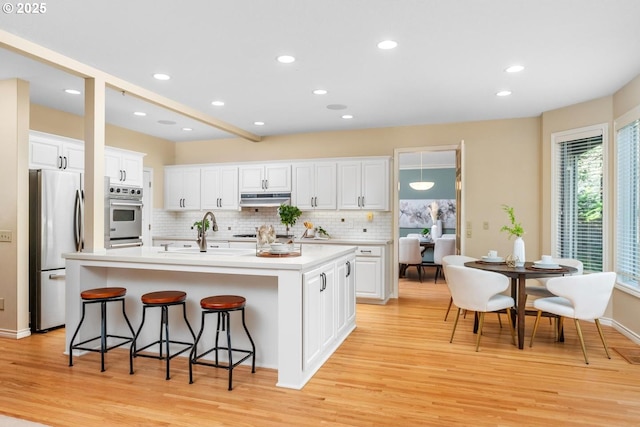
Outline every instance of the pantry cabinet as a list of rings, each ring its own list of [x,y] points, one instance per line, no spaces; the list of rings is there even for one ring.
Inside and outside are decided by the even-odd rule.
[[[201,191],[200,201],[202,210],[239,210],[239,204],[238,166],[211,166],[209,167],[202,167],[200,171],[201,185],[200,189]]]
[[[367,160],[351,160],[338,162],[338,209],[345,210],[379,210],[384,211],[389,210],[389,159],[369,159]]]
[[[292,166],[293,181],[292,186],[292,204],[303,210],[335,210],[337,206],[337,190],[336,186],[337,176],[336,162],[306,162],[304,163],[294,163]]]
[[[200,167],[165,167],[164,174],[164,199],[165,209],[170,210],[200,210],[201,185]]]

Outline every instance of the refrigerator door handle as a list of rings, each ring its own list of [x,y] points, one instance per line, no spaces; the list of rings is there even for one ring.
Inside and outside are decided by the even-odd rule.
[[[49,277],[49,279],[64,279],[66,278],[66,274],[50,274]]]
[[[75,204],[74,209],[74,233],[76,249],[77,253],[81,251],[83,244],[83,213],[84,215],[83,196],[80,190],[76,190]]]

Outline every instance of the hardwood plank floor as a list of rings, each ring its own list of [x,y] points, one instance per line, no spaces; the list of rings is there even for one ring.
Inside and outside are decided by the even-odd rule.
[[[402,280],[400,299],[383,306],[359,304],[357,308],[357,329],[301,391],[276,388],[276,371],[258,368],[252,376],[248,367],[240,366],[234,374],[234,391],[226,391],[226,371],[200,366],[195,367],[195,384],[188,385],[188,365],[182,356],[172,361],[172,380],[164,380],[164,362],[151,359],[137,359],[135,376],[128,373],[128,351],[118,349],[107,354],[107,372],[100,373],[98,354],[80,357],[71,369],[63,353],[64,330],[18,340],[0,339],[0,413],[53,426],[391,426],[636,426],[640,424],[640,365],[631,365],[612,350],[612,360],[607,359],[593,323],[583,325],[591,365],[585,365],[573,324],[566,321],[566,343],[554,343],[552,327],[547,321],[541,323],[533,348],[518,349],[512,345],[507,326],[500,330],[496,316],[487,316],[479,353],[474,352],[473,315],[460,320],[454,343],[449,343],[455,310],[447,323],[443,320],[449,296],[445,283],[434,284],[431,275],[421,284],[416,280]],[[635,347],[632,342],[610,327],[603,326],[609,347]],[[534,318],[527,317],[527,340],[530,335]]]

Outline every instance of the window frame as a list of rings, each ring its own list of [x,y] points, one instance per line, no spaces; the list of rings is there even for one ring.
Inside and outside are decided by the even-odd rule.
[[[559,256],[556,249],[558,247],[557,240],[559,237],[559,230],[560,226],[558,214],[558,193],[557,191],[560,177],[555,174],[558,166],[558,152],[557,145],[566,142],[598,136],[602,136],[602,145],[603,167],[602,174],[603,178],[602,183],[603,198],[602,227],[603,232],[602,253],[602,265],[603,271],[609,271],[611,264],[611,253],[610,208],[610,189],[616,187],[611,187],[609,173],[609,165],[610,161],[609,152],[609,127],[608,123],[603,123],[594,125],[552,133],[551,136],[551,178],[550,182],[551,190],[550,192],[551,196],[550,208],[551,218],[551,254],[554,258]]]

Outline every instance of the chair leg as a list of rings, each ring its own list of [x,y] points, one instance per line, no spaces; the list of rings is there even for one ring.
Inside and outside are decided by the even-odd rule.
[[[453,301],[452,297],[450,297],[449,303],[447,309],[444,320],[446,323],[448,316],[448,315],[451,309]]]
[[[578,334],[586,364],[589,364],[588,357],[587,359],[587,354],[585,345],[584,340],[578,319],[574,319],[575,324],[576,328]]]
[[[514,345],[515,346],[516,345],[515,330],[514,326],[510,320],[508,322],[508,323],[510,327],[510,330],[512,338],[512,342]],[[511,319],[511,309],[509,308],[506,309],[508,319]]]
[[[453,341],[453,339],[457,325],[459,318],[461,309],[459,308],[458,308],[452,332],[450,342],[451,344]]]
[[[500,314],[499,312],[496,312],[499,323],[500,328],[502,329],[503,327]]]
[[[607,356],[610,360],[611,359],[605,339],[601,326],[599,319],[594,319],[596,325],[602,342]]]
[[[476,352],[478,352],[479,348],[480,341],[481,339],[485,312],[480,312],[479,315],[479,325],[477,333]]]
[[[420,283],[422,283],[422,266],[419,264],[417,264],[416,267],[418,271],[418,274]]]
[[[530,347],[532,347],[533,343],[537,330],[542,313],[542,311],[540,310],[538,310],[532,333],[532,335],[530,341]]]

